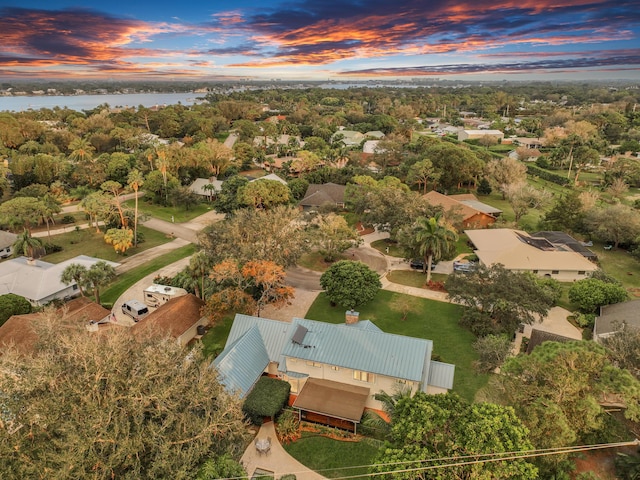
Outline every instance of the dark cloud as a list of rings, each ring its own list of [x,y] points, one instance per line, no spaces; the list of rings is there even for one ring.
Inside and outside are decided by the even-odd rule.
[[[411,76],[478,73],[511,72],[524,72],[558,70],[582,68],[597,68],[619,66],[636,66],[631,68],[640,70],[640,50],[634,54],[613,56],[571,58],[567,59],[550,59],[531,61],[520,61],[497,63],[465,64],[435,65],[408,67],[362,69],[339,72],[339,75],[350,76]]]
[[[332,61],[332,49],[337,48],[342,52],[350,51],[352,56],[375,57],[386,51],[388,55],[416,52],[425,54],[488,48],[511,43],[526,43],[535,45],[590,42],[627,38],[629,29],[640,25],[640,2],[636,0],[624,0],[616,2],[579,0],[538,1],[490,0],[443,0],[426,2],[421,0],[371,1],[346,0],[339,2],[305,0],[271,8],[262,8],[259,13],[244,17],[243,28],[260,36],[265,46],[277,45],[276,50],[270,50],[275,58],[304,61],[306,56],[325,58],[327,63]]]

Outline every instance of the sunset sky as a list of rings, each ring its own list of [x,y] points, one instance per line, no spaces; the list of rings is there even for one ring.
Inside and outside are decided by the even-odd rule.
[[[640,0],[597,1],[581,0],[275,0],[182,1],[94,0],[0,0],[0,78],[151,79],[176,80],[235,78],[302,80],[337,80],[426,77],[509,80],[546,79],[640,79]]]

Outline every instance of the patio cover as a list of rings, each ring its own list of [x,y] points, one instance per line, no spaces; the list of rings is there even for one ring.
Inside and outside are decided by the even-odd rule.
[[[369,388],[342,383],[323,379],[309,378],[294,402],[293,407],[300,410],[326,415],[331,417],[350,421],[356,423],[360,422],[369,393]]]

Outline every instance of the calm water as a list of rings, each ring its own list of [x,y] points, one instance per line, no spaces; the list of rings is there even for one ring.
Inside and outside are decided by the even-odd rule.
[[[94,95],[54,96],[30,96],[0,97],[0,111],[13,111],[38,110],[42,108],[65,107],[78,111],[89,110],[106,103],[111,107],[136,107],[140,105],[148,107],[177,104],[193,105],[198,97],[204,97],[203,93],[154,93],[140,94],[116,94]]]

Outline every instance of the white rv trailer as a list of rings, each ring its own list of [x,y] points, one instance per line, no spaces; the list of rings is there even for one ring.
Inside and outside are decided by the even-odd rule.
[[[173,298],[183,296],[189,293],[183,288],[162,285],[156,284],[152,284],[144,290],[144,303],[151,307],[159,307]]]

